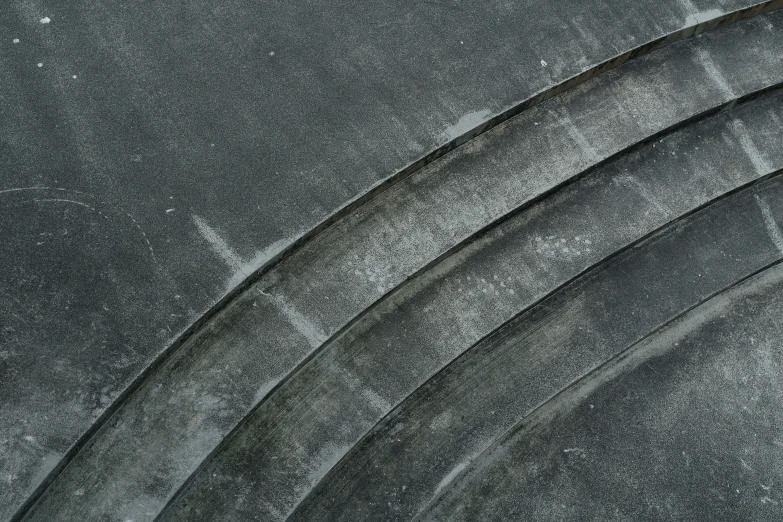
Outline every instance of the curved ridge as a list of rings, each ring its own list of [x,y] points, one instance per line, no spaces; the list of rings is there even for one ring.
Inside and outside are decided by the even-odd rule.
[[[289,257],[330,226],[346,216],[388,188],[464,143],[518,114],[525,109],[537,104],[599,73],[617,66],[631,58],[649,52],[675,40],[683,38],[710,28],[725,24],[760,13],[780,8],[781,1],[771,1],[719,17],[682,30],[644,45],[605,62],[563,83],[503,112],[499,115],[460,137],[453,140],[343,208],[310,232],[298,240],[246,280],[192,326],[134,381],[104,413],[89,430],[72,448],[66,456],[16,514],[13,519],[21,519],[63,469],[139,387],[145,381],[189,339],[202,330],[230,303],[284,259]],[[445,254],[432,262],[431,266],[445,257]],[[654,135],[650,140],[658,139],[660,135]],[[484,228],[476,234],[484,233]],[[340,335],[343,330],[331,337]],[[402,287],[403,283],[394,288]]]
[[[426,475],[426,484],[417,484],[414,476],[398,475],[394,465],[389,472],[389,479],[398,485],[402,481],[412,490],[411,495],[431,487],[431,482],[441,475],[442,470],[433,468],[435,463],[418,458],[429,454],[426,449],[417,447],[421,440],[406,437],[407,426],[412,424],[414,433],[419,429],[426,430],[423,423],[420,427],[415,414],[418,405],[426,409],[427,419],[437,423],[436,411],[450,419],[456,419],[468,412],[460,408],[438,410],[438,406],[471,394],[468,390],[456,384],[458,379],[470,374],[472,379],[488,383],[489,389],[497,386],[490,371],[482,373],[480,379],[470,372],[476,371],[478,375],[485,367],[507,367],[498,362],[502,354],[495,357],[488,355],[493,350],[504,352],[518,351],[514,346],[514,335],[520,335],[531,342],[525,335],[550,327],[548,315],[570,317],[568,312],[558,312],[559,308],[568,309],[560,295],[567,294],[579,302],[583,286],[591,284],[606,267],[619,267],[622,260],[645,256],[661,242],[668,241],[670,231],[679,231],[687,227],[698,227],[701,220],[706,220],[708,215],[720,213],[722,204],[735,202],[739,199],[752,200],[751,196],[774,183],[774,189],[780,192],[782,168],[775,172],[744,185],[711,201],[664,225],[578,274],[543,297],[520,311],[470,347],[411,393],[361,438],[320,483],[309,492],[289,518],[291,520],[311,520],[326,516],[330,519],[339,520],[345,519],[347,509],[349,518],[357,515],[358,507],[377,506],[361,514],[364,519],[385,519],[376,509],[385,512],[385,507],[378,502],[377,494],[358,500],[346,501],[345,494],[355,496],[359,493],[352,487],[357,480],[373,491],[383,491],[383,497],[395,505],[395,515],[403,515],[408,504],[401,505],[393,496],[389,497],[391,484],[381,479],[376,483],[371,483],[376,474],[383,474],[387,472],[383,464],[391,464],[388,452],[405,455],[401,466],[404,471],[412,463],[416,463],[422,475]],[[773,239],[763,234],[767,256],[773,255],[777,257],[759,271],[778,263],[783,252],[778,251]],[[429,437],[437,448],[439,440],[448,438],[451,445],[459,446],[463,443],[454,430],[441,432],[438,439],[433,433]],[[438,489],[445,489],[467,470],[468,465],[458,464],[442,482]],[[492,434],[482,431],[481,424],[472,424],[468,421],[467,431],[482,441]],[[454,456],[449,457],[447,450],[438,457],[438,466],[452,461]],[[349,480],[340,481],[341,476],[350,476],[352,468],[360,471]],[[335,505],[335,512],[318,508],[320,504]],[[544,372],[542,379],[552,376],[542,366],[536,372]],[[329,489],[328,480],[336,480],[335,488]],[[382,467],[370,473],[371,463]],[[410,397],[418,397],[412,406],[408,407]],[[483,412],[494,408],[489,404],[484,404]],[[487,400],[488,392],[476,393]],[[745,260],[749,262],[754,254],[748,253]],[[346,508],[344,502],[349,502],[355,509]],[[459,453],[472,453],[466,449],[461,448]],[[375,447],[380,448],[380,453],[370,451]],[[474,462],[478,457],[473,455],[468,462]],[[626,269],[617,268],[618,273],[625,273]],[[482,433],[480,437],[473,433],[476,429]],[[340,478],[333,478],[337,472],[341,473]],[[538,359],[531,355],[533,365]],[[529,323],[522,321],[530,315]],[[312,500],[316,507],[306,504]],[[469,407],[471,399],[464,399]],[[753,206],[752,212],[757,213],[758,209]],[[505,356],[505,363],[509,362],[509,356]],[[475,362],[483,355],[480,364]],[[686,313],[696,304],[681,313]],[[504,416],[501,408],[499,417]],[[754,216],[760,222],[761,216]],[[691,231],[690,235],[699,235]],[[359,461],[352,462],[353,457]],[[453,421],[458,424],[464,421]]]
[[[231,437],[227,437],[226,440],[227,440]],[[174,500],[171,502],[176,502]],[[236,431],[237,430],[233,431],[236,432]],[[171,503],[168,504],[171,505]],[[737,190],[739,190],[738,188]],[[260,407],[260,406],[259,405],[259,407]],[[254,431],[255,431],[255,430],[254,429]],[[221,444],[221,446],[222,446],[222,445]],[[202,471],[203,473],[203,470]]]
[[[628,347],[572,381],[560,391],[539,404],[475,457],[468,465],[453,476],[447,487],[436,496],[423,508],[416,515],[412,520],[424,520],[447,496],[455,494],[460,490],[463,481],[472,474],[486,466],[493,453],[523,433],[546,425],[548,421],[553,421],[565,410],[571,410],[584,400],[597,389],[610,382],[606,377],[617,378],[631,372],[647,361],[661,354],[676,349],[670,344],[654,345],[663,336],[670,334],[677,338],[681,338],[683,334],[672,331],[678,323],[712,305],[728,307],[727,303],[715,303],[733,293],[751,293],[754,288],[746,288],[753,283],[769,286],[783,282],[783,259],[778,259],[756,270],[726,287],[708,296],[652,331]],[[708,313],[716,310],[707,310],[699,320],[703,323],[713,319]]]

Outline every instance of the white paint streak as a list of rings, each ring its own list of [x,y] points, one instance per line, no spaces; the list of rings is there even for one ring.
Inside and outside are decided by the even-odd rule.
[[[780,252],[783,255],[783,235],[776,221],[775,220],[770,208],[766,201],[759,196],[755,195],[757,203],[761,210],[768,233],[773,242]]]
[[[649,191],[647,187],[642,184],[639,180],[631,176],[623,176],[617,179],[619,181],[627,186],[635,188],[643,198],[658,210],[662,214],[666,216],[670,215],[672,212],[670,208],[656,198],[654,194]]]
[[[319,347],[328,337],[321,329],[306,317],[299,312],[295,307],[282,296],[271,296],[271,300],[276,304],[278,308],[286,317],[291,325],[295,327],[307,340],[310,345],[314,348]]]
[[[569,114],[564,110],[556,112],[550,109],[551,114],[556,117],[560,125],[564,127],[572,138],[591,161],[598,161],[600,156],[571,118]]]
[[[240,257],[235,253],[222,237],[199,216],[193,214],[192,218],[203,238],[207,241],[214,252],[220,256],[227,265],[235,271],[241,271],[245,277],[249,274],[242,272],[242,267],[244,263]]]
[[[689,14],[686,16],[685,27],[690,27],[719,18],[725,14],[723,11],[715,8],[704,10],[699,10],[697,6],[695,6],[691,0],[682,0],[681,4]]]
[[[437,496],[465,469],[467,468],[471,461],[467,461],[459,464],[447,474],[444,478],[439,484],[437,488],[434,496]]]
[[[445,129],[441,135],[441,138],[450,141],[467,133],[479,125],[485,122],[489,117],[492,112],[488,109],[469,113],[461,117],[457,123]]]
[[[765,175],[773,170],[772,166],[768,163],[756,146],[744,125],[742,121],[735,119],[732,123],[732,127],[744,151],[752,163],[758,174]]]
[[[736,98],[734,91],[721,71],[714,62],[711,55],[705,49],[699,48],[698,52],[702,64],[706,72],[723,93],[730,99]]]
[[[257,253],[253,259],[246,261],[235,252],[222,237],[199,216],[193,214],[192,218],[202,236],[209,244],[212,249],[234,272],[227,285],[227,291],[234,288],[285,248],[291,241],[287,239],[277,241],[265,249]],[[269,299],[286,317],[291,325],[305,337],[310,345],[315,348],[321,345],[328,337],[320,328],[296,309],[284,296],[267,293],[262,290],[261,293]]]

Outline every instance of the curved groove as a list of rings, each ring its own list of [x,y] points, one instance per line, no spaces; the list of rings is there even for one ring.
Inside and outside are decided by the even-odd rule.
[[[556,408],[559,403],[578,391],[583,387],[589,388],[590,381],[597,375],[607,371],[624,360],[635,355],[635,351],[666,330],[686,316],[725,294],[740,287],[752,279],[783,265],[783,259],[778,259],[760,268],[745,276],[726,287],[713,293],[696,303],[601,364],[574,379],[563,389],[542,402],[502,434],[463,469],[456,474],[445,489],[437,494],[429,503],[414,516],[411,520],[419,520],[439,504],[441,500],[472,470],[480,466],[489,455],[523,429],[529,424],[535,424],[537,417],[544,417],[547,411]],[[592,386],[604,384],[599,381]]]
[[[308,493],[291,513],[288,518],[292,519],[301,505],[314,495],[318,485],[325,482],[334,471],[353,457],[365,441],[369,440],[374,434],[376,428],[382,425],[403,408],[405,402],[430,384],[433,380],[438,378],[441,374],[471,355],[474,350],[525,314],[592,272],[599,270],[609,262],[634,249],[668,229],[674,228],[694,215],[706,210],[710,207],[737,194],[751,190],[757,186],[777,178],[783,174],[783,169],[779,169],[773,172],[742,185],[694,208],[690,211],[671,220],[579,272],[538,299],[530,303],[490,332],[486,334],[429,378],[405,396],[401,402],[388,412],[352,447]],[[759,271],[761,271],[780,262],[779,260]],[[461,473],[454,476],[455,482]]]
[[[783,89],[783,83],[778,83],[711,108],[660,131],[618,152],[595,164],[576,175],[529,200],[522,205],[488,224],[472,235],[459,242],[412,274],[348,322],[319,347],[313,351],[271,389],[261,401],[257,403],[208,455],[168,501],[155,520],[160,520],[171,507],[175,504],[194,479],[256,411],[263,407],[269,398],[303,368],[362,319],[373,312],[387,300],[399,292],[413,280],[419,278],[490,231],[559,191],[577,182],[594,171],[662,138],[684,127],[701,121],[720,112],[748,102]],[[718,201],[733,194],[779,173],[775,172],[735,189],[713,201]],[[703,205],[687,215],[702,209]],[[645,235],[640,241],[649,237]]]
[[[439,147],[346,204],[292,243],[230,291],[155,358],[96,420],[71,448],[23,504],[11,520],[16,521],[24,518],[70,461],[81,451],[138,388],[158,370],[183,344],[206,326],[223,309],[267,273],[327,229],[391,187],[453,150],[524,111],[601,73],[615,68],[631,59],[647,54],[664,46],[712,29],[783,8],[783,0],[771,0],[731,12],[658,38],[602,62],[591,68],[502,111],[491,119]],[[780,88],[779,83],[712,108],[657,133],[611,156],[574,177],[539,195],[509,213],[487,225],[406,278],[363,312],[341,328],[324,343],[305,358],[267,394],[267,398],[328,345],[373,309],[382,300],[395,293],[406,284],[450,256],[494,227],[596,169],[683,126]],[[168,505],[223,445],[223,441],[210,454],[171,500]],[[251,410],[223,440],[227,440],[252,412],[263,403],[265,399]]]
[[[716,113],[781,89],[783,84],[777,84],[713,108],[681,122],[623,150],[549,190],[484,227],[474,235],[459,243],[412,275],[382,298],[374,303],[326,342],[323,346],[304,361],[259,402],[207,457],[169,501],[155,520],[161,520],[175,503],[176,504],[195,478],[224,447],[228,442],[256,411],[261,408],[277,389],[284,385],[309,362],[361,319],[381,306],[383,302],[400,292],[410,281],[421,276],[468,246],[483,235],[555,193],[577,182],[584,177],[599,168],[615,161],[644,146],[688,125],[702,120]],[[648,239],[669,226],[702,210],[710,205],[779,175],[782,171],[775,171],[733,189],[666,223],[605,258],[585,269],[538,300],[529,305],[515,316],[503,323],[501,327],[551,295],[597,267]],[[350,456],[350,452],[340,459],[333,469]],[[447,365],[451,365],[464,355],[463,353]],[[311,494],[309,493],[297,505],[301,504]],[[491,336],[491,332],[475,344]],[[354,447],[359,446],[360,442],[366,438],[366,434]],[[383,417],[391,415],[396,408]],[[425,382],[416,389],[426,386]],[[415,390],[405,397],[413,394]]]

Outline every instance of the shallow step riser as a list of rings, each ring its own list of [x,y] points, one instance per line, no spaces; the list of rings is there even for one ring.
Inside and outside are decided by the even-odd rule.
[[[607,506],[611,506],[612,516],[661,520],[776,520],[780,512],[775,485],[783,478],[779,441],[774,439],[783,420],[779,406],[783,398],[781,337],[783,333],[783,265],[779,264],[713,298],[576,382],[521,422],[472,466],[420,520],[500,520],[511,515],[526,520],[570,519],[605,520]],[[481,495],[485,484],[492,484],[492,495]]]
[[[686,129],[624,161],[602,169],[493,232],[378,307],[373,315],[355,326],[276,393],[235,436],[213,465],[208,465],[179,506],[188,505],[205,519],[225,510],[236,509],[239,517],[261,512],[270,518],[286,512],[319,478],[320,474],[343,456],[385,413],[445,364],[517,312],[618,249],[707,201],[771,172],[775,165],[783,166],[783,155],[772,145],[768,164],[762,172],[743,147],[777,133],[776,109],[781,106],[779,94],[756,102],[757,111],[739,109]],[[234,490],[243,487],[271,493],[256,503],[250,494],[235,506],[227,506],[205,493],[208,487],[216,491]],[[373,473],[360,481],[364,489],[382,474],[368,463]],[[268,512],[269,497],[288,502]],[[260,470],[285,469],[286,473],[260,473]],[[732,174],[721,176],[722,167]]]
[[[720,288],[732,282],[736,270],[753,269],[757,253],[752,249],[710,244],[709,226],[688,238],[706,242],[701,251],[685,241],[663,255],[648,247],[625,262],[608,281],[597,284],[591,271],[584,279],[597,288],[576,296],[568,289],[564,305],[556,307],[551,299],[529,313],[538,320],[525,333],[504,329],[487,344],[494,349],[507,338],[517,341],[525,351],[498,361],[482,344],[451,369],[436,376],[435,381],[411,399],[413,406],[385,420],[379,431],[357,449],[355,461],[349,458],[334,477],[330,477],[311,497],[312,505],[302,506],[301,519],[350,519],[357,516],[382,520],[391,515],[412,515],[459,469],[518,418],[595,363],[621,349],[682,309],[668,306],[688,307],[701,292],[709,292],[710,262],[718,269],[721,261],[731,263],[725,278],[712,282]],[[428,356],[445,346],[466,349],[474,339],[452,333],[447,344],[437,338],[448,333],[433,326],[436,336],[420,340],[406,339],[405,345],[423,347]],[[749,208],[734,213],[745,221],[745,211],[758,220],[754,238],[774,254],[779,254],[767,231],[761,210],[754,198],[748,195]],[[629,215],[657,214],[655,201],[668,202],[658,198],[653,186],[647,194],[653,201],[647,209],[608,205],[606,197],[593,200],[603,202],[608,215],[627,211]],[[506,265],[526,264],[526,256],[519,252],[499,252],[488,247],[481,257],[513,260]],[[503,271],[502,266],[467,264],[474,277],[486,278]],[[375,383],[382,381],[383,356],[376,354],[377,371],[364,381],[383,397],[387,398]],[[490,302],[482,306],[477,296],[470,321],[482,310],[488,319],[496,309],[502,321],[502,307]],[[394,377],[402,381],[405,370],[414,372],[412,367],[398,361]],[[683,184],[681,190],[693,193],[703,189],[696,174],[693,185]],[[410,491],[395,494],[396,501],[389,501],[388,496],[402,482]],[[534,236],[520,235],[518,244],[535,246]],[[544,267],[539,273],[530,273],[530,281],[548,280]],[[721,165],[706,163],[704,172],[720,172]],[[699,281],[699,287],[680,290],[687,281]],[[580,217],[566,210],[563,221],[570,222]],[[633,198],[618,191],[616,201],[627,202]],[[688,266],[689,254],[705,263]],[[597,229],[617,230],[605,223]],[[675,166],[663,163],[661,173]],[[670,272],[678,275],[677,281],[665,276]],[[428,322],[422,322],[417,326],[424,332]],[[716,256],[712,251],[724,253],[726,257]],[[621,223],[633,230],[633,223]],[[398,317],[394,323],[405,325]],[[420,367],[424,361],[413,359]]]

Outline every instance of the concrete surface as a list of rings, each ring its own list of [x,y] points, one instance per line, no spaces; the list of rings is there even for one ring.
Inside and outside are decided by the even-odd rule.
[[[110,516],[140,519],[154,516],[246,414],[298,364],[387,291],[468,236],[517,207],[637,143],[678,124],[766,88],[783,79],[782,34],[767,27],[778,18],[756,18],[659,51],[600,76],[527,112],[389,189],[343,222],[323,233],[244,293],[152,375],[55,481],[36,508],[31,519],[47,519],[54,515],[76,518]],[[748,30],[762,40],[764,50],[716,75],[716,68],[730,62],[721,53],[747,38]],[[268,511],[285,513],[285,507],[273,506]],[[328,460],[330,451],[314,451]],[[617,112],[605,110],[609,103],[619,108]]]
[[[301,506],[301,520],[407,519],[416,513],[416,499],[426,498],[480,446],[494,440],[491,429],[482,429],[483,414],[501,426],[515,422],[514,412],[471,402],[459,410],[464,401],[486,399],[480,383],[502,383],[504,378],[476,370],[488,365],[495,372],[508,372],[517,390],[533,376],[546,375],[544,390],[557,389],[571,374],[557,345],[562,336],[610,350],[613,340],[623,339],[619,317],[633,307],[650,307],[627,327],[641,330],[671,311],[648,290],[639,304],[621,300],[615,313],[606,308],[620,299],[611,297],[614,286],[636,299],[635,288],[624,279],[608,281],[572,308],[545,321],[556,333],[542,334],[540,365],[521,357],[517,366],[506,360],[496,365],[480,346],[468,372],[455,393],[441,400],[437,387],[444,379],[440,370],[497,328],[595,265],[668,223],[734,189],[783,168],[779,131],[783,96],[776,94],[689,128],[598,171],[503,225],[383,303],[277,390],[215,456],[164,519],[211,520],[284,519],[342,457],[345,480],[328,478]],[[641,285],[677,266],[679,278],[693,275],[679,256],[660,263],[662,256],[637,246],[616,277],[628,278],[632,270]],[[356,448],[358,463],[345,456],[372,427],[430,378],[434,381],[417,392],[415,401],[427,405],[422,414],[384,420],[375,453],[363,444]],[[740,242],[738,250],[748,249],[743,257],[727,257],[732,270],[751,270],[758,250]],[[745,152],[742,143],[761,143],[761,157],[770,159],[763,172]],[[517,408],[529,403],[526,397],[499,395],[496,386],[482,386]],[[407,424],[423,429],[421,436],[400,448]],[[396,500],[394,485],[410,487],[404,496],[409,513]],[[659,285],[661,292],[670,292],[682,283],[678,280]],[[580,328],[602,338],[584,340]],[[725,169],[731,177],[711,176],[717,169]],[[707,282],[699,279],[696,289],[707,292]],[[694,253],[684,248],[681,255],[688,259]],[[757,206],[750,209],[762,219]],[[551,299],[538,308],[548,309]],[[462,433],[472,444],[459,440]]]
[[[524,111],[517,124],[504,126],[423,172],[417,169],[502,120],[655,47],[783,4],[745,0],[567,1],[554,10],[545,2],[424,3],[330,2],[316,5],[233,1],[216,6],[198,2],[128,4],[106,0],[48,4],[39,0],[14,0],[0,14],[0,267],[0,519],[19,519],[42,493],[38,515],[48,519],[150,519],[248,412],[329,340],[345,332],[384,295],[459,246],[479,230],[642,141],[774,84],[780,67],[778,22],[771,16],[728,30],[740,43],[715,53],[682,52],[682,61],[658,61],[656,71],[623,86],[569,91],[545,110]],[[252,287],[239,293],[298,239],[302,248]],[[480,161],[480,150],[505,132],[508,155]],[[386,180],[412,177],[383,199]],[[533,147],[542,150],[538,165],[521,158]],[[491,169],[471,167],[471,161],[500,162]],[[340,248],[324,249],[326,239],[341,238]],[[344,268],[358,252],[364,265]],[[418,199],[406,207],[394,196]],[[697,74],[677,77],[677,66]]]
[[[530,520],[574,519],[587,520],[780,520],[783,509],[779,483],[783,475],[780,447],[781,401],[783,397],[781,339],[783,335],[783,269],[779,264],[704,303],[594,371],[537,410],[468,471],[423,519],[432,520],[496,520],[503,517]]]

